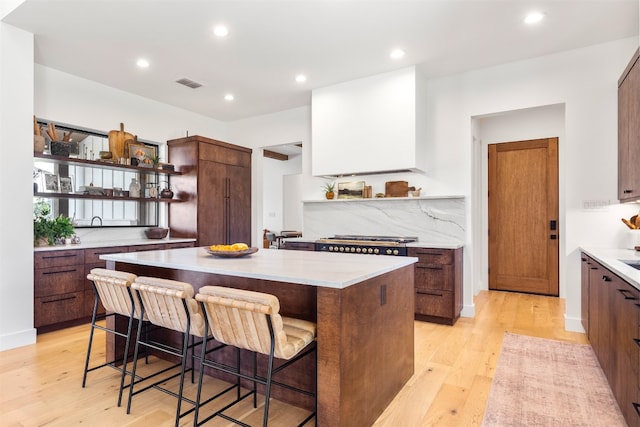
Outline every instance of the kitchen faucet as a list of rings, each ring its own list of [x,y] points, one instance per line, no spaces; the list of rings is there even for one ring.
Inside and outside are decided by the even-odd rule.
[[[98,219],[100,223],[99,225],[102,226],[102,221],[101,217],[96,215],[97,216],[93,216],[91,220],[91,224],[89,225],[93,226],[93,223],[95,219]]]

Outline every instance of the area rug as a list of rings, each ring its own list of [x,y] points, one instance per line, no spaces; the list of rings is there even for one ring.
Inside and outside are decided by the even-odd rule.
[[[504,340],[489,394],[483,421],[484,427],[505,426],[597,426],[609,427],[626,425],[608,384],[590,345],[572,343],[505,333]]]

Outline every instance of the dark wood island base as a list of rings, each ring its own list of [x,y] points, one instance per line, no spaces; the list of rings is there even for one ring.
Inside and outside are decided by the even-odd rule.
[[[280,298],[281,314],[317,322],[317,354],[318,426],[371,426],[414,373],[414,286],[414,265],[410,264],[342,288],[330,287],[235,276],[177,268],[165,268],[124,261],[107,260],[107,268],[131,272],[141,276],[151,276],[184,281],[192,284],[196,292],[201,286],[215,285],[267,292]],[[312,362],[291,366],[289,375],[303,386],[313,385]],[[274,389],[274,397],[300,407],[312,409],[312,402],[301,400],[300,395]],[[107,344],[107,358],[115,356],[124,345],[111,339]]]

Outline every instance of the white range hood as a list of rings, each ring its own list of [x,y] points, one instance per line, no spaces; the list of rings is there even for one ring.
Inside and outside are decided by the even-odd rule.
[[[419,77],[415,67],[411,67],[319,89],[312,91],[312,174],[316,176],[336,176],[413,171],[422,173],[425,169],[424,119],[426,105],[425,84]]]

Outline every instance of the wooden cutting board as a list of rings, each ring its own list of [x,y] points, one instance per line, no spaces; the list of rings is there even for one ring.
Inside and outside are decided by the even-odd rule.
[[[385,197],[408,197],[408,181],[389,181],[385,183]]]
[[[120,123],[120,131],[114,130],[110,131],[108,135],[109,146],[109,150],[112,154],[112,156],[117,162],[119,158],[125,157],[125,141],[130,140],[134,141],[134,136],[130,133],[124,131],[124,124]]]

